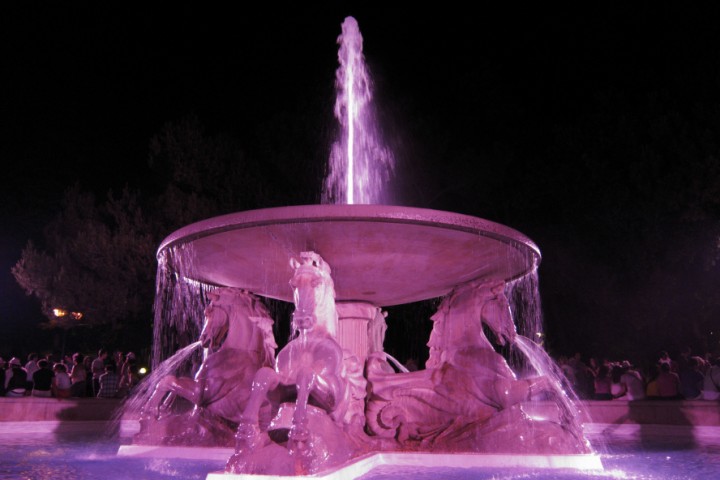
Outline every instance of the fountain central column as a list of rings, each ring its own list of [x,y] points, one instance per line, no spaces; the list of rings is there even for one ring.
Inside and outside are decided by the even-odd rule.
[[[386,328],[385,315],[379,307],[367,302],[360,302],[338,301],[336,307],[338,314],[338,329],[337,340],[341,347],[348,350],[357,357],[361,364],[364,364],[369,354],[379,351],[383,351],[383,342]]]

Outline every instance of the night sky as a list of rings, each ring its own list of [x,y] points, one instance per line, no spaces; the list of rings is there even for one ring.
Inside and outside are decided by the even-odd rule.
[[[626,351],[641,343],[672,349],[692,340],[682,334],[696,327],[693,318],[704,318],[695,337],[710,339],[696,350],[716,346],[707,318],[720,322],[720,303],[706,298],[720,282],[717,264],[699,259],[717,256],[720,194],[720,8],[659,2],[608,2],[568,6],[508,4],[474,12],[458,3],[422,8],[374,7],[364,2],[306,2],[312,6],[223,8],[185,1],[132,7],[122,3],[75,2],[66,5],[19,2],[4,6],[0,19],[1,52],[0,153],[4,167],[0,217],[0,337],[28,333],[42,318],[35,300],[26,297],[9,273],[27,240],[41,237],[42,227],[54,215],[63,191],[76,182],[99,195],[127,184],[147,189],[148,142],[166,124],[194,114],[210,132],[227,132],[240,140],[250,155],[263,151],[259,138],[271,145],[287,144],[286,131],[307,137],[302,150],[312,150],[306,162],[321,162],[329,150],[338,35],[344,17],[355,16],[364,38],[366,59],[372,72],[381,127],[397,158],[396,203],[466,213],[510,226],[534,240],[544,254],[539,273],[549,344],[557,353]],[[684,259],[698,260],[690,269]]]

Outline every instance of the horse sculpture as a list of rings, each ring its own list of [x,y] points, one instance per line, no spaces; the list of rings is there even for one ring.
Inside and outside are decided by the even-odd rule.
[[[252,382],[257,369],[273,365],[276,344],[272,332],[273,322],[269,313],[258,297],[244,290],[233,288],[220,288],[208,294],[210,302],[204,313],[204,325],[198,341],[204,349],[204,358],[194,377],[165,376],[158,382],[144,406],[141,416],[144,425],[153,425],[155,429],[160,431],[163,443],[198,445],[206,436],[208,442],[217,441],[232,444],[233,434],[250,395]],[[178,397],[186,400],[193,406],[191,415],[173,413],[172,407]]]
[[[430,353],[425,370],[406,373],[393,373],[388,367],[382,354],[371,355],[368,361],[367,374],[370,393],[367,410],[367,426],[372,434],[396,442],[395,447],[402,450],[433,450],[489,452],[518,451],[524,441],[528,452],[585,452],[586,446],[555,424],[532,430],[534,434],[528,435],[527,422],[532,421],[523,412],[519,405],[535,394],[548,388],[545,377],[518,379],[505,360],[494,348],[483,332],[483,323],[492,330],[500,344],[515,342],[517,334],[504,290],[505,284],[501,282],[473,282],[460,286],[446,296],[432,318],[434,325],[429,341]]]
[[[364,418],[365,379],[356,358],[344,351],[335,339],[338,320],[335,304],[334,286],[329,265],[315,252],[303,252],[298,259],[290,259],[294,274],[290,282],[296,307],[292,317],[293,337],[277,356],[274,369],[267,367],[258,370],[252,385],[252,394],[243,412],[237,435],[236,453],[228,461],[226,471],[233,473],[295,474],[315,473],[321,467],[346,460],[357,451],[358,445],[353,442],[349,431],[362,429]],[[263,426],[259,413],[269,403],[276,414],[269,426]]]

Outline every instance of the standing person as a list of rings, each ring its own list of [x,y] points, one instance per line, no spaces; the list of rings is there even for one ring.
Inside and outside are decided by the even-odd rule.
[[[22,397],[26,395],[28,383],[27,380],[27,372],[22,366],[20,361],[17,357],[13,357],[9,363],[9,368],[6,372],[5,386],[6,392],[6,396],[11,397]]]
[[[122,378],[126,376],[130,367],[135,365],[136,359],[134,352],[128,352],[125,357],[125,359],[120,369],[120,377]]]
[[[33,374],[39,369],[38,362],[39,357],[37,353],[33,352],[33,353],[28,354],[27,361],[25,365],[25,369],[27,372],[27,380],[29,383],[28,389],[31,390],[33,387],[32,382],[33,384]]]
[[[53,396],[59,399],[68,398],[71,396],[71,389],[72,383],[70,377],[67,372],[67,367],[63,362],[59,362],[54,365],[53,371],[54,375],[51,385],[51,391]]]
[[[81,353],[75,353],[73,356],[73,366],[70,372],[70,376],[72,383],[71,391],[73,397],[85,397],[86,393],[86,388],[87,372],[83,363],[84,357]]]
[[[32,396],[41,397],[51,397],[52,383],[54,375],[47,360],[43,359],[38,361],[38,368],[33,375],[33,383]]]
[[[105,373],[105,366],[107,362],[108,353],[105,348],[99,348],[97,357],[92,361],[91,368],[92,382],[93,392],[93,396],[96,396],[99,391],[99,379],[101,375]]]
[[[118,394],[120,378],[116,372],[116,368],[114,363],[108,363],[105,367],[105,373],[99,377],[99,381],[100,387],[97,396],[99,398],[115,398]]]
[[[135,386],[139,383],[140,379],[137,365],[133,364],[128,367],[128,368],[124,376],[123,374],[120,379],[118,396],[122,397],[131,395]]]
[[[123,352],[119,349],[114,351],[113,355],[110,361],[115,364],[116,368],[116,372],[119,372],[121,368],[125,358]]]

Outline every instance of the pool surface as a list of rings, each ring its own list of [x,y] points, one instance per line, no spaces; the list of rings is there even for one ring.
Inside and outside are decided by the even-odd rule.
[[[117,452],[121,442],[102,433],[76,433],[54,434],[30,433],[5,433],[0,435],[0,479],[62,479],[66,480],[95,479],[117,480],[122,479],[205,479],[208,473],[222,471],[225,460],[187,460],[156,458],[118,457]],[[605,452],[601,455],[604,471],[579,472],[574,470],[510,468],[449,468],[381,466],[360,477],[363,480],[384,480],[407,478],[414,480],[435,479],[459,480],[480,479],[646,479],[650,480],[681,479],[707,479],[720,477],[720,444],[713,442],[699,442],[667,438],[640,441],[636,440],[614,440],[606,445]]]

